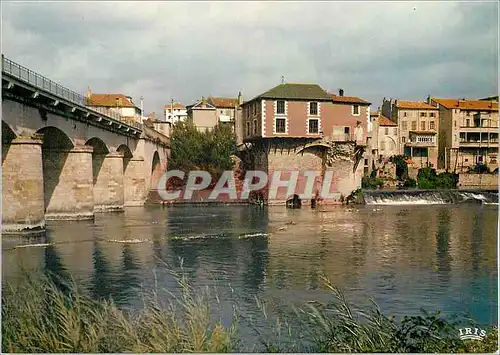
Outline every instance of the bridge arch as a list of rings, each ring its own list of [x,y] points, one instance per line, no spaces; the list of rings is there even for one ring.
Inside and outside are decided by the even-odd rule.
[[[151,166],[151,190],[157,190],[157,186],[163,172],[161,163],[160,156],[157,150],[153,153],[152,163]]]
[[[12,142],[17,136],[14,131],[6,122],[2,120],[2,166],[6,158]]]

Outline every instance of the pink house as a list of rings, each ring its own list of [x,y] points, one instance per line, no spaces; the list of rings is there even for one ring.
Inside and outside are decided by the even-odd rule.
[[[343,95],[343,90],[339,90],[339,95],[334,95],[327,92],[318,85],[312,84],[283,83],[252,99],[242,104],[243,142],[252,144],[254,151],[250,169],[266,171],[270,176],[273,171],[289,171],[281,176],[281,180],[285,180],[294,170],[300,173],[296,189],[300,194],[304,191],[306,184],[306,178],[302,176],[302,172],[314,170],[321,172],[323,168],[322,157],[309,153],[295,154],[298,150],[306,144],[319,139],[330,140],[342,142],[352,142],[359,146],[367,146],[367,127],[370,117],[370,103],[357,97],[348,97]],[[281,193],[279,190],[275,202],[283,203],[291,197],[284,187]],[[340,173],[333,180],[340,181]],[[346,187],[343,196],[347,193],[350,187]],[[316,186],[322,182],[318,179]]]

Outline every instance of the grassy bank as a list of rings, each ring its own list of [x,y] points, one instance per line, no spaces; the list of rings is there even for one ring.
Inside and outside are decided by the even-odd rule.
[[[238,335],[238,318],[235,313],[234,324],[228,328],[212,321],[209,303],[210,294],[194,292],[185,278],[179,278],[182,294],[168,303],[162,304],[153,292],[143,297],[144,305],[142,309],[132,312],[120,309],[110,301],[92,299],[74,284],[62,284],[41,276],[29,277],[23,285],[5,284],[2,296],[2,352],[40,353],[115,352],[153,353],[190,352],[228,352],[251,351],[241,347]],[[286,327],[285,322],[275,321],[276,328],[284,327],[289,339],[297,340],[293,346],[290,342],[282,342],[270,334],[261,336],[263,351],[274,352],[495,352],[498,346],[497,332],[492,329],[483,341],[463,341],[458,338],[460,325],[459,321],[448,321],[436,313],[404,318],[398,321],[383,315],[375,302],[361,311],[348,303],[343,293],[324,280],[332,295],[330,305],[308,304],[289,311],[288,323],[300,324],[301,332],[297,333]],[[261,305],[265,314],[265,306]]]

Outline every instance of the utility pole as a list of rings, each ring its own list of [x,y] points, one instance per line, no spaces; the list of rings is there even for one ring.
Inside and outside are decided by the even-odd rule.
[[[284,84],[284,78],[285,80],[284,76],[281,76],[281,84]]]
[[[172,121],[174,121],[173,110],[173,106],[174,100],[175,99],[171,98],[171,124],[175,123]]]

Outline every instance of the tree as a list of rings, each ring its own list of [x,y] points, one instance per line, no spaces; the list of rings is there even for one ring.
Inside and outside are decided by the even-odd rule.
[[[232,170],[234,166],[234,162],[231,156],[236,152],[236,138],[231,126],[223,124],[217,126],[212,130],[201,132],[194,126],[192,122],[189,121],[185,122],[179,122],[175,124],[172,131],[171,144],[171,155],[169,159],[169,170],[179,170],[187,172],[194,170],[200,170],[209,172],[212,177],[212,181],[217,181],[225,170]]]

